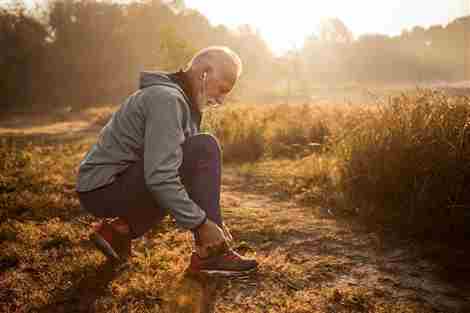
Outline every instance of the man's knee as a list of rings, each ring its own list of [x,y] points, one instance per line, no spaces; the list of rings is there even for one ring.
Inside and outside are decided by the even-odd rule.
[[[213,135],[206,133],[202,133],[189,137],[184,144],[184,151],[193,155],[197,155],[200,157],[212,158],[220,156],[221,150],[218,140]]]

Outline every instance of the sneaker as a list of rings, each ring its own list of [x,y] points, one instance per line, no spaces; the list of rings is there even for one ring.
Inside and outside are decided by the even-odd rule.
[[[102,222],[95,227],[95,231],[90,235],[90,239],[101,252],[110,259],[114,261],[124,262],[130,257],[131,253],[131,239],[129,234],[118,232],[112,225],[112,223]]]
[[[218,274],[225,275],[242,274],[254,271],[257,269],[258,264],[256,260],[243,257],[230,248],[224,253],[217,256],[202,258],[195,253],[192,254],[190,264],[188,270],[191,273]]]

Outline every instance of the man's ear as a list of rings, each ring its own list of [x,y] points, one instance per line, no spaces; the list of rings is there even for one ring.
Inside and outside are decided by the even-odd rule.
[[[208,64],[203,68],[203,73],[201,74],[208,76],[213,74],[214,69],[212,65]]]

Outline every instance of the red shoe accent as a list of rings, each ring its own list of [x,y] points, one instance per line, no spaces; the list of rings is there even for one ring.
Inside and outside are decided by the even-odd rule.
[[[113,223],[103,222],[95,226],[95,231],[90,235],[90,239],[101,252],[107,256],[107,257],[116,261],[125,261],[130,257],[131,253],[131,239],[129,234],[122,233],[118,231],[113,227]],[[120,220],[118,223],[122,223]]]
[[[112,242],[113,232],[113,230],[110,226],[109,228],[110,225],[105,222],[104,222],[97,224],[94,228],[95,232],[101,234],[99,235],[108,242]]]
[[[201,269],[201,258],[195,253],[191,254],[190,265],[189,269],[194,272],[199,272]]]

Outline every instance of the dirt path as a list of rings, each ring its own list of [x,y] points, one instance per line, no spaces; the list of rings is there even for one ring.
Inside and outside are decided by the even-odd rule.
[[[308,313],[317,309],[335,312],[361,312],[378,311],[383,307],[387,311],[406,312],[470,312],[470,289],[463,290],[444,281],[435,275],[439,270],[438,266],[420,258],[410,247],[395,248],[385,247],[375,235],[356,231],[328,216],[322,218],[312,213],[312,208],[299,206],[293,203],[279,201],[268,195],[250,192],[250,182],[236,174],[236,169],[226,170],[223,182],[222,204],[227,221],[234,231],[235,237],[249,244],[255,251],[261,266],[256,282],[256,287],[245,288],[243,282],[228,290],[223,289],[220,304],[221,312],[230,312],[229,308],[243,304],[257,303],[257,299],[260,295],[273,293],[271,297],[276,297],[275,290],[288,297],[287,302],[279,306],[279,311],[291,312],[287,308],[291,305],[295,308],[295,302],[301,303]]]
[[[470,312],[470,289],[447,282],[437,275],[442,269],[422,258],[412,246],[406,245],[398,248],[384,245],[376,235],[355,229],[329,215],[323,217],[313,213],[313,208],[300,206],[294,203],[281,201],[269,195],[253,192],[252,182],[237,174],[236,167],[225,170],[223,181],[222,204],[226,220],[231,227],[234,237],[238,239],[238,250],[256,256],[260,264],[259,272],[252,277],[231,279],[219,278],[194,278],[182,276],[173,287],[173,298],[169,297],[163,306],[165,312],[274,312]],[[178,305],[181,298],[192,299],[185,305]]]

